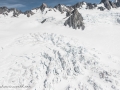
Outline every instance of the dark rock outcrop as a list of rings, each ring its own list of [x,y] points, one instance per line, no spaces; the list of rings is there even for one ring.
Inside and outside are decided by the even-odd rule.
[[[62,14],[64,11],[64,10],[61,5],[62,4],[58,4],[58,5],[53,8],[55,8],[61,12]]]
[[[18,10],[14,8],[9,9],[6,7],[0,7],[0,14],[1,14],[5,15],[4,16],[9,14],[7,13],[13,12],[13,17],[16,17],[20,15],[21,13],[22,15],[22,11]]]
[[[109,10],[112,8],[110,7],[115,8],[116,8],[120,6],[120,0],[117,0],[117,2],[109,1],[111,0],[101,0],[100,4],[101,3],[103,3],[105,7]]]
[[[111,1],[109,1],[109,2],[112,7],[113,8],[117,8],[116,4]]]
[[[0,14],[2,14],[9,11],[7,7],[0,7]]]
[[[18,17],[19,15],[19,13],[14,11],[13,16],[14,17]]]
[[[45,18],[41,23],[43,23],[47,20]]]
[[[69,11],[67,12],[66,13],[66,17],[69,17],[71,14],[71,12]]]
[[[120,0],[117,0],[116,6],[119,7],[120,7]]]
[[[72,7],[67,6],[59,4],[58,5],[54,7],[54,8],[58,10],[62,13],[67,12],[72,10]]]
[[[47,4],[43,3],[40,7],[40,10],[43,12],[45,9],[46,8],[48,7]]]
[[[71,14],[67,20],[66,20],[64,24],[65,26],[70,25],[68,26],[73,28],[74,29],[78,29],[76,28],[80,29],[80,27],[81,27],[83,31],[85,27],[83,22],[83,18],[81,14],[79,13],[77,9],[73,9],[75,10],[71,13],[72,15]]]
[[[25,16],[26,14],[28,18],[29,17],[35,14],[30,10],[31,11],[28,11],[24,12]]]
[[[95,6],[91,3],[87,3],[87,9],[93,9],[94,7]]]
[[[78,8],[82,8],[85,3],[86,2],[80,2],[72,6],[74,9]],[[93,9],[98,6],[96,5],[98,4],[93,3],[95,4],[90,3],[86,3],[87,6],[86,9]]]
[[[95,7],[97,7],[97,4],[95,3],[92,5]]]
[[[99,11],[104,11],[105,9],[105,8],[101,6],[102,7],[99,7],[97,8],[101,10]]]
[[[13,17],[18,17],[21,13],[22,15],[22,11],[18,10],[14,8],[10,8],[12,9],[9,9],[9,12],[13,11]]]
[[[6,12],[3,13],[4,16],[8,16],[8,13]]]
[[[101,3],[103,3],[105,7],[109,10],[111,9],[111,5],[109,1],[110,0],[101,0],[100,4]]]

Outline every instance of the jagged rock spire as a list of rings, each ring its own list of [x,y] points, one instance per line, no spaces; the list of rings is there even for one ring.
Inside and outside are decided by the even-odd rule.
[[[40,7],[40,8],[43,13],[44,9],[48,7],[47,4],[43,3]]]
[[[64,24],[65,26],[70,25],[68,26],[73,28],[74,29],[78,29],[76,28],[80,29],[80,27],[81,27],[83,31],[85,27],[83,22],[83,18],[81,14],[79,13],[77,9],[74,9],[72,13],[71,12],[72,15],[66,20]]]

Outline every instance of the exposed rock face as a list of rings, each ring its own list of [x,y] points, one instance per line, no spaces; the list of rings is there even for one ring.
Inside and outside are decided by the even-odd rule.
[[[35,14],[30,10],[31,11],[28,11],[24,12],[25,16],[26,14],[28,18],[29,17]]]
[[[119,6],[120,8],[120,0],[117,0],[117,4],[116,2],[118,8]]]
[[[74,10],[75,9],[71,6],[66,6],[67,10],[65,11],[70,11],[70,12]]]
[[[86,9],[93,9],[98,6],[96,5],[98,4],[87,3],[85,4],[87,5]],[[74,5],[73,6],[74,10],[76,8],[82,8],[85,3],[86,2],[80,2]]]
[[[109,2],[112,7],[113,8],[117,8],[116,4],[111,1],[109,1]]]
[[[9,9],[9,12],[13,11],[13,17],[17,17],[21,14],[23,13],[21,11],[14,8],[11,9]]]
[[[18,17],[19,15],[19,13],[15,11],[14,11],[13,15],[14,17]]]
[[[98,4],[87,3],[87,9],[93,9],[98,6],[96,5]]]
[[[109,10],[111,9],[111,5],[109,1],[110,0],[101,0],[100,4],[101,3],[103,3],[105,7]]]
[[[40,8],[43,13],[44,9],[48,7],[47,4],[43,3],[40,7]]]
[[[64,11],[61,5],[59,3],[58,5],[53,8],[55,8],[61,12],[62,14]]]
[[[41,23],[43,23],[47,20],[45,18]]]
[[[71,12],[69,11],[67,12],[66,13],[66,17],[70,16],[71,14]]]
[[[76,9],[72,12],[72,16],[71,14],[70,17],[66,20],[64,24],[65,26],[70,25],[68,26],[73,28],[74,29],[78,29],[76,28],[80,29],[80,27],[81,27],[83,31],[85,27],[83,22],[83,18],[81,14],[79,13],[77,9]]]
[[[2,14],[7,11],[8,13],[8,8],[6,7],[0,7],[0,14]]]
[[[14,8],[9,9],[6,7],[0,7],[0,14],[1,14],[5,15],[3,16],[8,15],[9,12],[13,12],[13,17],[15,17],[20,16],[18,15],[23,13],[21,11]]]
[[[105,9],[105,8],[101,6],[102,7],[99,7],[97,8],[101,10],[99,11],[104,11]]]
[[[96,3],[92,4],[95,6],[93,7],[97,7],[97,4]]]
[[[59,4],[58,5],[53,8],[55,8],[61,12],[62,13],[67,12],[72,10],[72,7],[67,6]]]

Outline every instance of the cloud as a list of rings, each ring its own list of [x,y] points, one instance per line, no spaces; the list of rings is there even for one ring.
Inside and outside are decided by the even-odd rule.
[[[5,6],[9,8],[18,8],[25,7],[25,5],[21,4],[14,4],[4,3],[0,3],[0,7]]]

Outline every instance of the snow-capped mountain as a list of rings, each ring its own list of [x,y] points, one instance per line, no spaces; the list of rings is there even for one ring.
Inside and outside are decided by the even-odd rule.
[[[52,8],[44,3],[41,6],[31,10],[23,12],[19,10],[15,9],[9,9],[6,7],[1,7],[0,10],[0,71],[0,90],[120,90],[120,44],[119,40],[120,36],[120,1],[118,0],[114,2],[107,0],[101,0],[100,4],[91,4],[93,3],[80,2],[74,5],[70,6],[63,5],[59,4]]]

